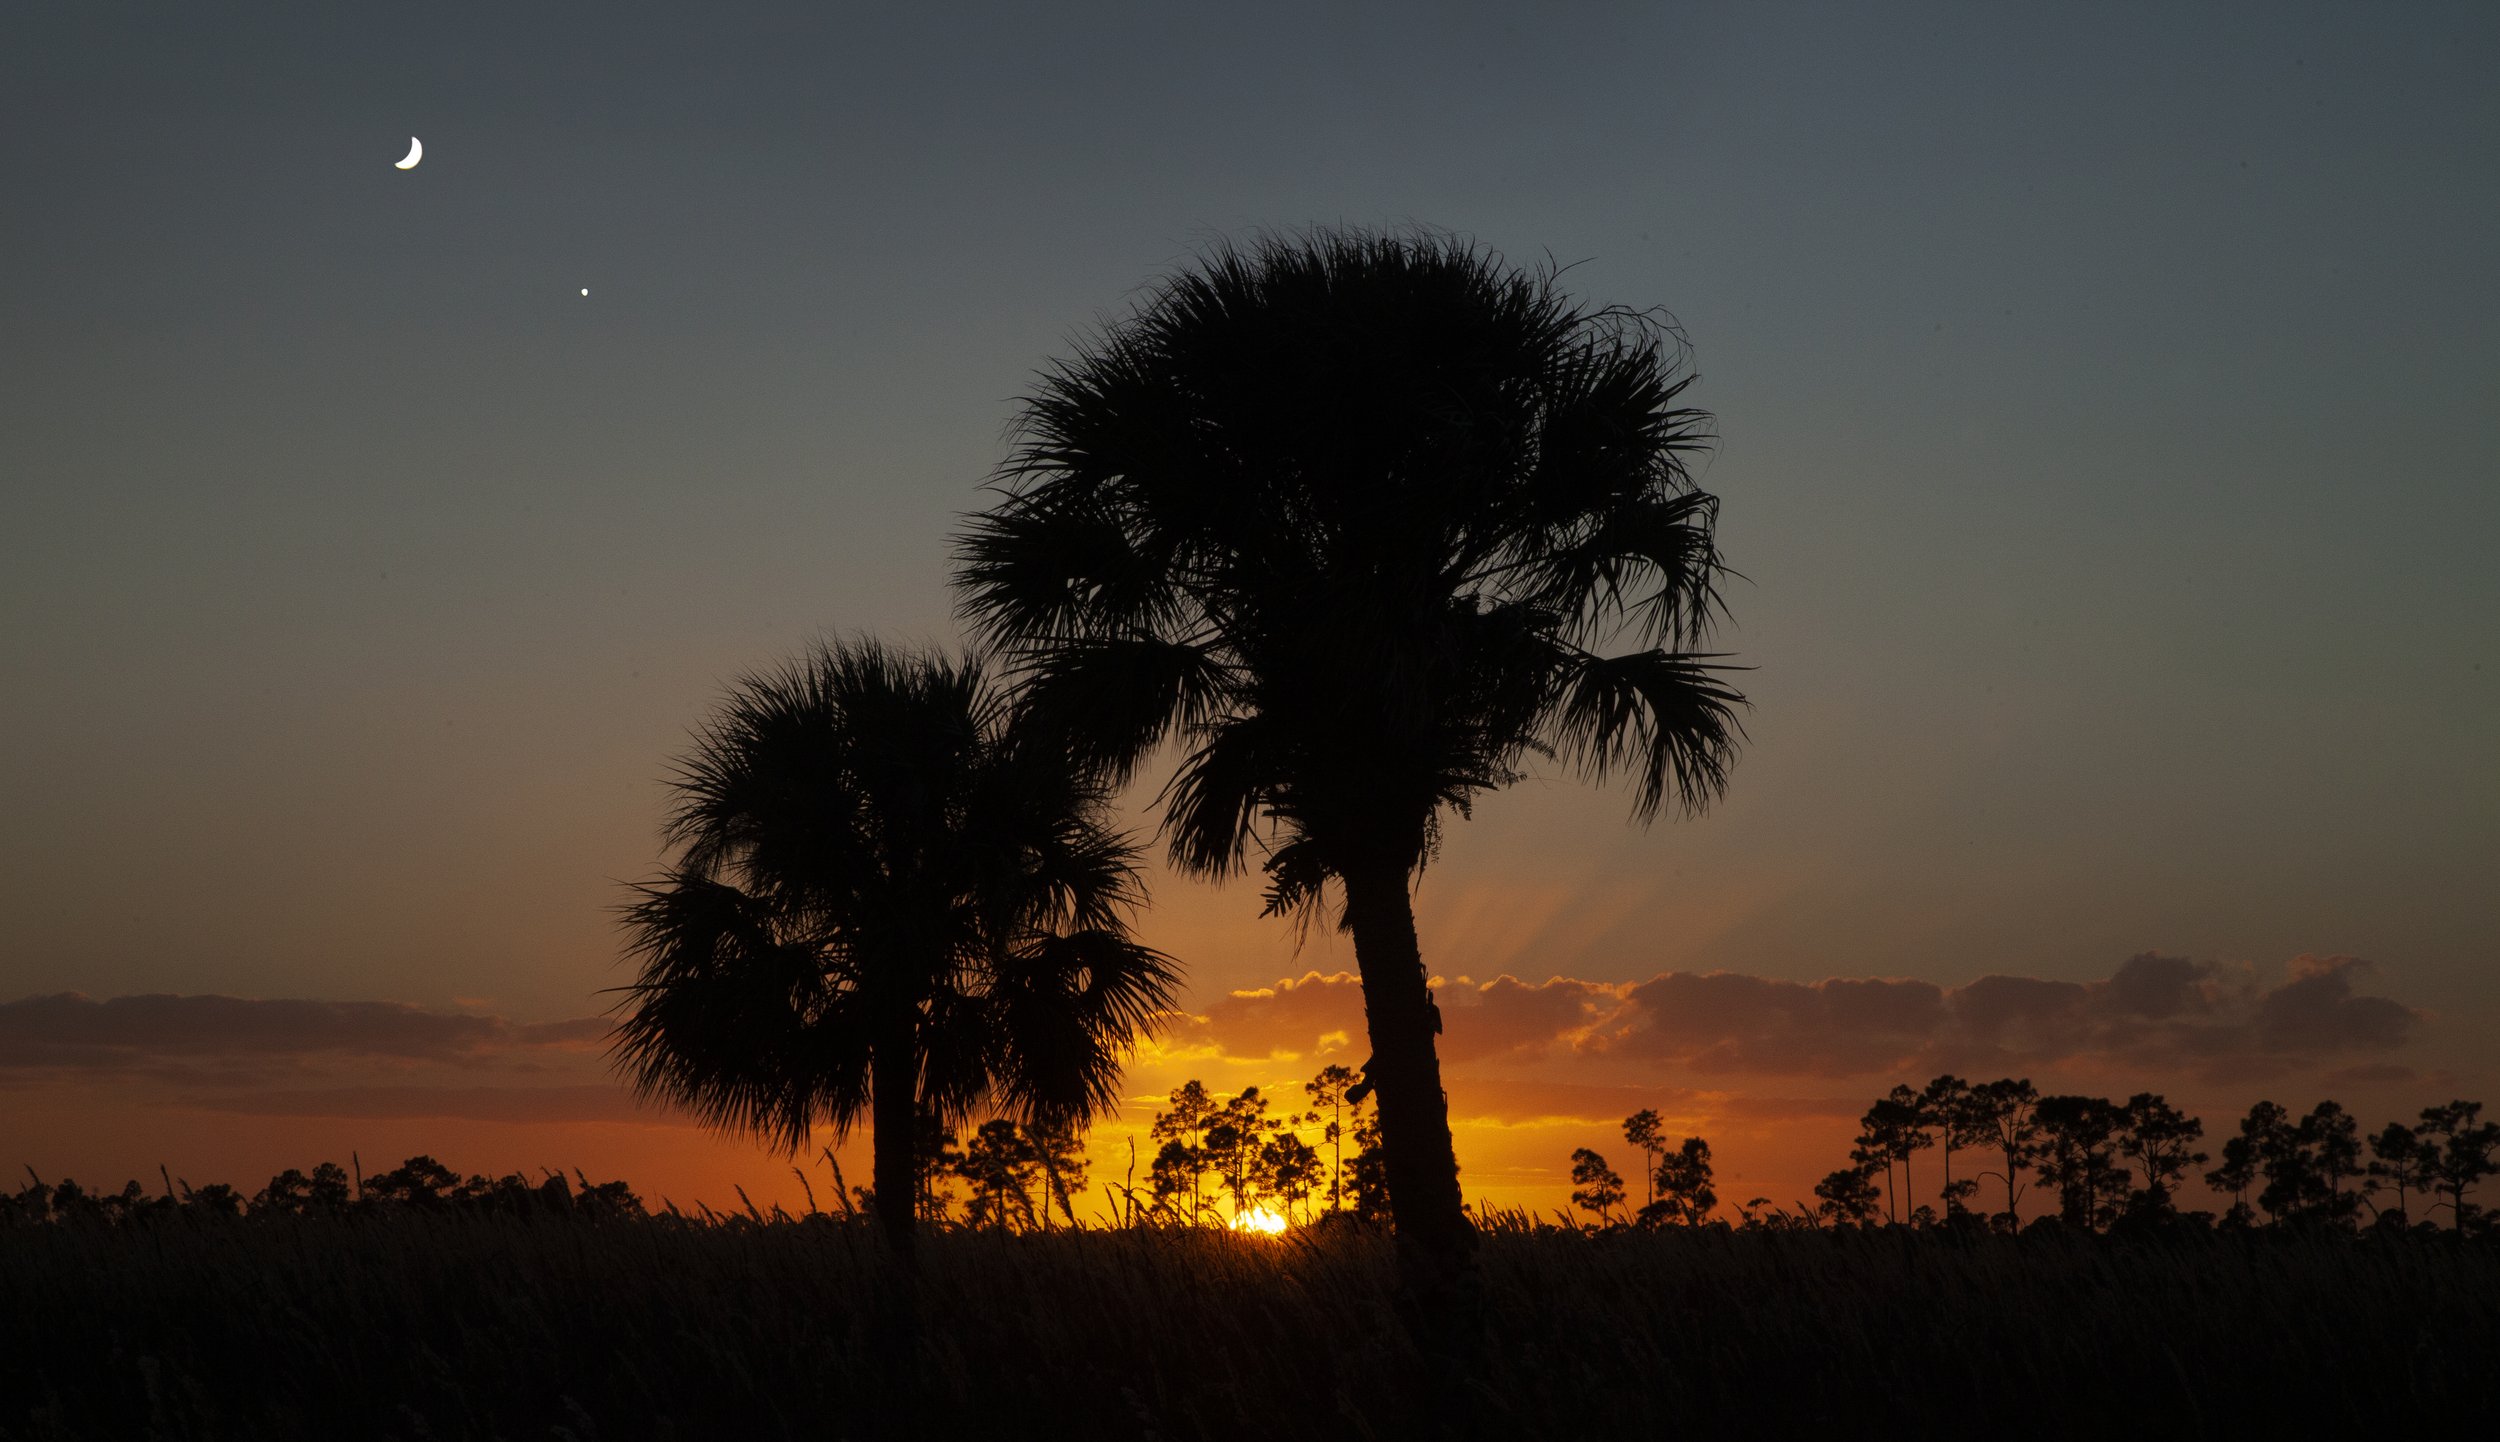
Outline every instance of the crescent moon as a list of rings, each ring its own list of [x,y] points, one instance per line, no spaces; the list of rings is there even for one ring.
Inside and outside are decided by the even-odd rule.
[[[395,168],[406,170],[414,169],[422,159],[423,149],[421,141],[412,136],[410,150],[405,158],[395,164]]]

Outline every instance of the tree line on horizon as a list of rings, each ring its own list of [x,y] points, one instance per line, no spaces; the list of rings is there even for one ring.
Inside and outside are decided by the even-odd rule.
[[[2481,1121],[2482,1103],[2460,1100],[2421,1110],[2416,1125],[2395,1121],[2366,1136],[2343,1106],[2329,1099],[2299,1117],[2270,1100],[2255,1103],[2202,1181],[2233,1201],[2222,1214],[2180,1208],[2176,1192],[2212,1156],[2197,1148],[2205,1126],[2152,1092],[2119,1101],[2088,1095],[2042,1095],[2027,1078],[1972,1083],[1948,1073],[1919,1088],[1898,1084],[1863,1114],[1848,1165],[1826,1175],[1793,1213],[1760,1196],[1740,1207],[1741,1226],[2022,1228],[2021,1199],[2036,1186],[2055,1197],[2055,1209],[2032,1219],[2086,1232],[2178,1225],[2242,1229],[2260,1224],[2356,1229],[2365,1210],[2376,1230],[2429,1226],[2443,1209],[2456,1233],[2493,1231],[2492,1214],[2469,1198],[2474,1185],[2500,1172],[2500,1123]],[[1622,1216],[1628,1189],[1602,1154],[1585,1147],[1572,1154],[1573,1206],[1596,1217],[1593,1227],[1701,1225],[1716,1207],[1709,1146],[1700,1136],[1670,1146],[1657,1113],[1645,1109],[1623,1122],[1625,1140],[1646,1154],[1647,1204]],[[1929,1149],[1938,1152],[1941,1209],[1913,1200],[1913,1158]],[[2001,1188],[2005,1206],[1991,1211],[1977,1204],[1984,1187]],[[1987,1163],[1953,1174],[1957,1152]]]
[[[423,1153],[387,1171],[369,1175],[324,1161],[310,1171],[288,1167],[253,1194],[221,1182],[195,1187],[161,1169],[162,1190],[149,1192],[135,1178],[116,1191],[90,1191],[71,1178],[50,1184],[29,1168],[30,1185],[0,1194],[0,1226],[137,1224],[175,1218],[340,1218],[404,1212],[569,1216],[592,1220],[645,1217],[643,1201],[621,1180],[594,1183],[577,1170],[571,1176],[549,1167],[536,1182],[521,1173],[464,1176]]]
[[[1970,1084],[1948,1074],[1917,1090],[1898,1085],[1866,1111],[1847,1166],[1828,1174],[1793,1212],[1758,1196],[1738,1206],[1735,1230],[1902,1227],[2023,1231],[2022,1198],[2046,1189],[2057,1204],[2028,1223],[2092,1232],[2183,1226],[2316,1228],[2394,1232],[2432,1228],[2441,1210],[2460,1235],[2500,1233],[2471,1190],[2500,1171],[2500,1124],[2481,1121],[2482,1104],[2458,1099],[2365,1135],[2342,1105],[2326,1100],[2299,1117],[2270,1100],[2254,1104],[2203,1181],[2234,1201],[2222,1214],[2179,1208],[2176,1190],[2205,1162],[2203,1123],[2147,1092],[2120,1103],[2088,1096],[2042,1096],[2026,1079]],[[1302,1087],[1307,1108],[1277,1113],[1259,1085],[1224,1097],[1194,1079],[1173,1090],[1147,1131],[1155,1144],[1144,1187],[1130,1179],[1108,1185],[1110,1228],[1236,1228],[1263,1212],[1282,1225],[1380,1224],[1393,1218],[1377,1119],[1355,1069],[1329,1064]],[[423,1154],[372,1176],[331,1163],[280,1172],[256,1193],[164,1176],[162,1190],[89,1191],[71,1179],[0,1192],[0,1226],[139,1224],[169,1218],[338,1218],[399,1212],[615,1219],[647,1215],[629,1184],[543,1169],[543,1178],[466,1176]],[[924,1115],[914,1148],[915,1213],[940,1227],[1017,1232],[1088,1229],[1075,1204],[1092,1171],[1081,1133],[990,1118],[964,1134]],[[1570,1154],[1570,1206],[1592,1217],[1578,1231],[1721,1227],[1712,1147],[1701,1135],[1672,1139],[1659,1112],[1645,1108],[1622,1122],[1624,1140],[1644,1155],[1642,1204],[1633,1208],[1625,1178],[1593,1147]],[[738,1188],[745,1214],[663,1207],[664,1217],[708,1224],[797,1220],[779,1206],[761,1210]],[[863,1222],[878,1215],[873,1187],[848,1187],[829,1147],[838,1216]],[[1941,1208],[1911,1201],[1913,1158],[1937,1151]],[[1991,1212],[1973,1203],[2000,1187],[2007,1205]],[[1960,1152],[1994,1164],[1952,1171]],[[813,1187],[799,1171],[812,1216],[822,1217]],[[1541,1227],[1528,1213],[1510,1213],[1506,1226]]]
[[[1720,1220],[1713,1148],[1704,1136],[1670,1137],[1660,1112],[1645,1108],[1622,1121],[1624,1141],[1644,1155],[1640,1204],[1604,1154],[1584,1146],[1570,1154],[1569,1205],[1592,1220],[1564,1227],[1592,1231],[1733,1225],[1737,1230],[1895,1226],[2022,1231],[2022,1200],[2045,1189],[2057,1205],[2028,1221],[2093,1232],[2171,1224],[2238,1229],[2261,1225],[2356,1227],[2365,1211],[2379,1232],[2432,1225],[2439,1211],[2462,1234],[2498,1231],[2471,1189],[2500,1171],[2500,1124],[2481,1122],[2481,1103],[2457,1100],[2365,1136],[2340,1104],[2326,1100],[2299,1118],[2273,1102],[2256,1103],[2203,1181],[2235,1201],[2221,1214],[2180,1208],[2177,1190],[2211,1158],[2196,1147],[2205,1127],[2156,1094],[2139,1093],[2122,1103],[2089,1096],[2044,1096],[2026,1079],[1971,1084],[1948,1074],[1919,1089],[1897,1086],[1863,1115],[1848,1167],[1829,1173],[1793,1211],[1759,1195],[1737,1206],[1733,1224]],[[1279,1110],[1263,1085],[1219,1095],[1194,1078],[1173,1090],[1146,1130],[1152,1151],[1141,1186],[1134,1141],[1128,1179],[1106,1183],[1105,1226],[1237,1229],[1262,1211],[1286,1225],[1392,1221],[1378,1119],[1354,1068],[1329,1064],[1302,1087],[1307,1108]],[[918,1216],[941,1225],[1016,1231],[1087,1228],[1071,1199],[1087,1186],[1091,1165],[1079,1136],[990,1119],[964,1137],[924,1117],[919,1156]],[[1913,1202],[1913,1157],[1938,1152],[1940,1207]],[[1470,1216],[1515,1228],[1543,1226],[1531,1214],[1470,1206]],[[873,1215],[873,1190],[852,1187],[846,1212]],[[1953,1169],[1960,1154],[1992,1163]],[[1978,1204],[2002,1189],[2003,1208]],[[951,1184],[968,1189],[959,1210]]]

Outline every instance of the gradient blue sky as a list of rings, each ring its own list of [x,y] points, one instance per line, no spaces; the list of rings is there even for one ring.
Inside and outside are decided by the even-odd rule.
[[[1458,830],[1420,895],[1429,960],[1443,972],[1631,983],[1670,970],[1965,983],[1990,971],[2084,982],[2150,949],[2280,974],[2296,953],[2368,957],[2372,986],[2428,1013],[2404,1065],[2461,1082],[2493,1075],[2500,841],[2500,427],[2500,13],[2485,6],[963,6],[20,6],[0,24],[0,408],[9,461],[0,513],[0,999],[63,991],[399,1001],[546,1022],[596,1011],[621,974],[610,906],[656,863],[663,767],[728,679],[837,629],[952,639],[945,556],[1033,370],[1214,236],[1315,223],[1431,223],[1570,272],[1579,294],[1674,311],[1725,437],[1703,480],[1720,495],[1753,739],[1726,804],[1701,821],[1630,831],[1621,796],[1531,781]],[[1324,938],[1298,957],[1252,896],[1171,882],[1151,934],[1192,963],[1199,998],[1351,960]]]

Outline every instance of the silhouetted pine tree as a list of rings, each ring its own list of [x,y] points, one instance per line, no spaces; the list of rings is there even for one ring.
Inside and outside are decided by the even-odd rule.
[[[2180,1112],[2158,1094],[2136,1093],[2120,1110],[2117,1127],[2117,1144],[2120,1154],[2135,1161],[2143,1169],[2144,1185],[2127,1203],[2131,1214],[2153,1218],[2169,1217],[2176,1212],[2174,1190],[2191,1168],[2203,1165],[2208,1155],[2191,1149],[2204,1132],[2201,1121]]]
[[[2494,1151],[2500,1151],[2500,1123],[2480,1122],[2482,1103],[2458,1100],[2422,1111],[2418,1132],[2434,1159],[2430,1167],[2434,1191],[2445,1195],[2454,1228],[2461,1232],[2476,1230],[2482,1223],[2482,1209],[2468,1200],[2468,1193],[2477,1183],[2495,1174]]]
[[[2009,1229],[2018,1225],[2022,1169],[2030,1164],[2039,1139],[2036,1111],[2039,1096],[2029,1079],[1999,1079],[1974,1088],[1970,1103],[1972,1128],[1978,1144],[1993,1152],[2000,1164],[1995,1174],[2004,1182],[2007,1208],[2000,1215],[2002,1225]]]
[[[1614,1210],[1625,1201],[1624,1179],[1612,1169],[1603,1156],[1592,1149],[1583,1147],[1574,1150],[1571,1156],[1570,1179],[1574,1189],[1570,1195],[1572,1205],[1595,1215],[1599,1224],[1611,1224],[1615,1221]]]
[[[2393,1185],[2398,1201],[2392,1212],[2381,1210],[2380,1220],[2398,1225],[2410,1224],[2411,1195],[2432,1186],[2439,1158],[2437,1148],[2426,1144],[2413,1128],[2393,1121],[2368,1140],[2371,1157],[2366,1170],[2372,1179]]]
[[[2122,1113],[2105,1098],[2073,1095],[2041,1097],[2034,1113],[2041,1137],[2034,1154],[2037,1180],[2058,1191],[2061,1217],[2067,1224],[2087,1230],[2096,1229],[2123,1198],[2127,1187],[2126,1174],[2115,1166],[2115,1137]]]
[[[1344,1143],[1347,1137],[1345,1115],[1348,1105],[1348,1089],[1356,1084],[1357,1074],[1344,1065],[1331,1064],[1320,1071],[1304,1088],[1315,1112],[1324,1117],[1323,1143],[1331,1149],[1328,1179],[1329,1211],[1334,1212],[1342,1209],[1345,1190]]]

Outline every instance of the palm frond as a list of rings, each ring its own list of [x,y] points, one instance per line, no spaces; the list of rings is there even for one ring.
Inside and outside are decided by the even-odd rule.
[[[1048,1123],[1079,1124],[1117,1105],[1120,1062],[1127,1050],[1154,1030],[1173,1009],[1178,970],[1169,957],[1110,929],[1034,935],[998,959],[986,994],[1000,1032],[1014,1042],[996,1076],[997,1100],[1002,1108]]]
[[[1020,664],[1020,729],[1046,746],[1063,751],[1083,765],[1103,768],[1113,785],[1124,783],[1138,761],[1177,729],[1193,729],[1218,712],[1229,683],[1227,668],[1207,647],[1133,634],[1066,639],[1026,653]]]
[[[1297,938],[1304,936],[1323,905],[1325,884],[1330,873],[1316,846],[1297,836],[1273,848],[1261,867],[1269,879],[1261,915],[1291,918],[1297,928]]]
[[[919,1065],[917,1082],[920,1107],[951,1127],[972,1116],[993,1109],[999,1073],[1014,1061],[1011,1041],[1001,1026],[998,1010],[981,990],[950,987],[935,990],[923,1001],[918,1024]]]
[[[1043,639],[1117,631],[1158,633],[1176,620],[1175,609],[1162,583],[1171,558],[1153,553],[1111,512],[1052,503],[1062,498],[1048,493],[1008,499],[989,513],[974,517],[955,545],[959,613],[999,644],[1015,646]]]
[[[1634,815],[1644,822],[1654,817],[1670,797],[1687,813],[1702,809],[1724,791],[1727,768],[1744,733],[1735,709],[1745,704],[1744,696],[1715,678],[1734,667],[1711,665],[1719,656],[1651,650],[1612,657],[1583,655],[1561,675],[1548,724],[1554,751],[1589,777],[1601,780],[1622,767],[1636,771]]]
[[[1273,802],[1280,758],[1276,754],[1274,723],[1255,717],[1225,719],[1206,728],[1203,742],[1187,757],[1164,789],[1161,799],[1170,858],[1180,869],[1219,878],[1231,875],[1240,865],[1260,810]]]
[[[841,1131],[867,1102],[867,1078],[856,1013],[828,983],[822,958],[814,946],[779,935],[769,907],[731,887],[682,873],[641,889],[625,915],[641,974],[626,990],[626,1010],[612,1040],[612,1055],[643,1097],[684,1107],[710,1127],[756,1135],[787,1151],[799,1148],[819,1120]]]
[[[1524,565],[1520,581],[1526,592],[1559,613],[1583,622],[1576,640],[1603,636],[1608,620],[1632,614],[1644,643],[1688,643],[1704,635],[1724,608],[1715,586],[1724,569],[1712,537],[1717,498],[1695,491],[1675,495],[1643,497],[1612,508],[1590,523],[1580,537],[1538,553]]]

